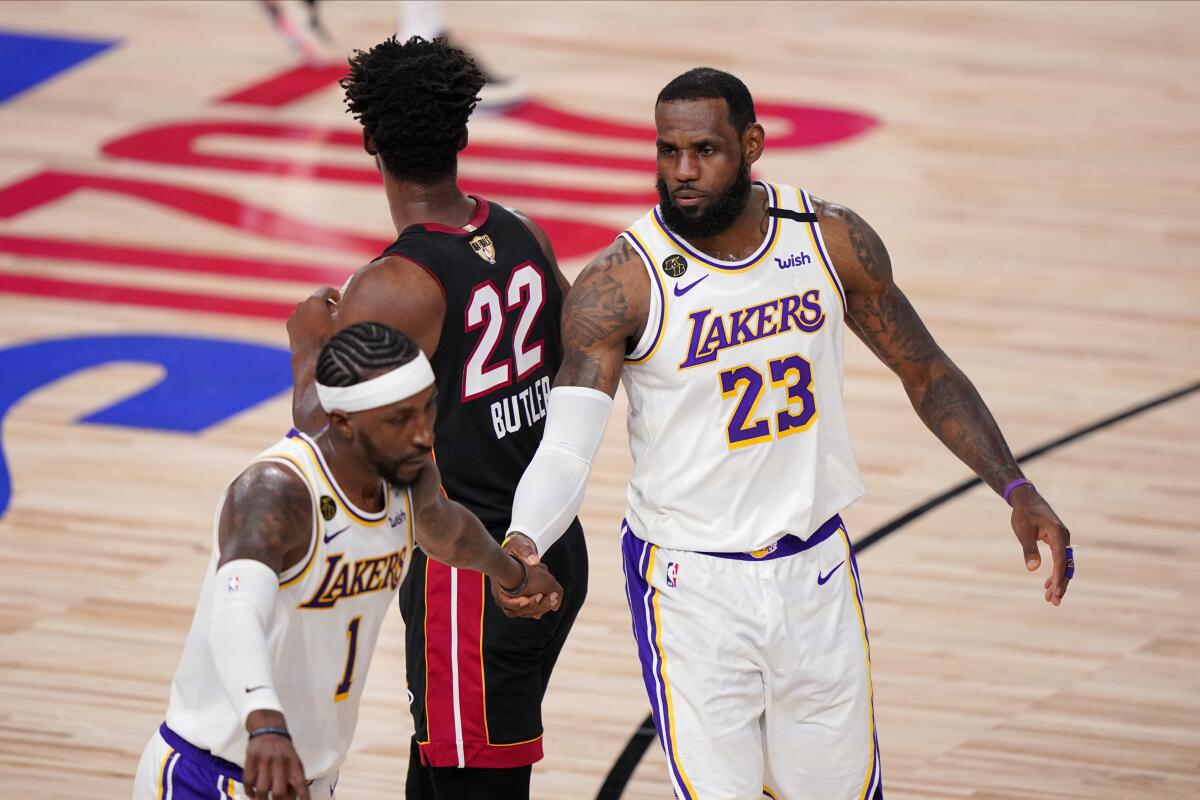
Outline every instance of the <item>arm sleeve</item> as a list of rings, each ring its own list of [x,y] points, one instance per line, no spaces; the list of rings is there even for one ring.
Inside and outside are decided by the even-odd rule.
[[[274,571],[264,563],[251,559],[235,559],[218,568],[211,603],[211,623],[209,633],[209,643],[220,683],[244,724],[248,715],[255,710],[283,710],[275,691],[266,631],[273,612],[278,592],[278,578]]]
[[[562,386],[551,390],[548,403],[546,428],[538,450],[523,475],[515,493],[509,532],[525,534],[532,539],[541,554],[553,545],[571,523],[581,507],[591,466],[600,444],[613,399],[604,392],[584,387]]]

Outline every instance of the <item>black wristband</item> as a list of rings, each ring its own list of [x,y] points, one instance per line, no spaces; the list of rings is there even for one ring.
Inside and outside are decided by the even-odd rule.
[[[500,584],[497,584],[502,592],[507,595],[512,596],[523,590],[528,583],[529,579],[529,571],[527,565],[520,559],[515,556],[508,554],[510,558],[512,558],[523,568],[523,576],[518,585],[510,589]]]
[[[286,728],[275,726],[264,726],[250,731],[248,736],[249,740],[262,735],[279,735],[291,741],[292,737]]]

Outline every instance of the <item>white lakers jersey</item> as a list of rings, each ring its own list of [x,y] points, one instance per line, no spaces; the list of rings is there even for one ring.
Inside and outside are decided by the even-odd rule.
[[[339,487],[313,439],[295,432],[255,458],[287,465],[307,482],[313,499],[313,529],[310,550],[303,560],[280,576],[277,604],[266,629],[275,685],[296,748],[310,780],[334,772],[344,760],[354,732],[361,694],[384,614],[391,605],[410,561],[414,527],[411,495],[407,490],[389,489],[384,511],[369,514],[355,507]],[[219,555],[215,530],[213,552],[180,664],[173,679],[166,725],[192,744],[236,764],[243,764],[248,740],[245,728],[218,679],[213,658],[239,658],[238,652],[213,653],[209,645],[210,607]]]
[[[721,262],[702,253],[668,230],[656,208],[621,234],[641,256],[651,275],[651,309],[645,334],[625,362],[623,378],[629,401],[628,428],[634,468],[628,491],[627,521],[637,536],[664,548],[735,553],[763,549],[787,533],[805,538],[832,516],[861,498],[863,486],[849,438],[843,407],[843,339],[844,293],[826,253],[807,193],[792,187],[759,183],[769,194],[768,232],[756,252],[742,262]]]

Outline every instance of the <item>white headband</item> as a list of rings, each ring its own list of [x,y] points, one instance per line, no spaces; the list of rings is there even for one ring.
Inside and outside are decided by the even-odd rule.
[[[393,370],[366,381],[346,387],[337,387],[315,384],[321,407],[327,412],[338,410],[349,413],[359,412],[392,404],[416,395],[434,383],[435,378],[430,363],[422,352],[415,359]]]

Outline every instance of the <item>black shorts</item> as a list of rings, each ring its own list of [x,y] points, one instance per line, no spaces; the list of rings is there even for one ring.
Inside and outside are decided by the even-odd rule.
[[[492,598],[482,573],[450,568],[417,551],[398,598],[406,627],[407,678],[416,738],[423,764],[434,767],[521,767],[543,758],[541,704],[554,664],[587,593],[588,555],[578,519],[542,559],[565,590],[560,609],[539,619],[508,619]]]

